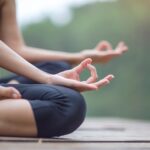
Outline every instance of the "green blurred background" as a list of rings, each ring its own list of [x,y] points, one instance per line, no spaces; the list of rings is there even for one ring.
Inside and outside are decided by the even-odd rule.
[[[113,44],[114,48],[118,42],[124,40],[129,47],[129,52],[105,65],[96,65],[100,77],[103,77],[109,73],[113,73],[116,77],[110,85],[96,92],[88,92],[84,93],[87,103],[88,111],[87,116],[100,116],[134,118],[150,120],[150,57],[150,0],[121,0],[111,3],[93,3],[77,8],[72,8],[73,14],[73,20],[68,24],[64,26],[58,26],[52,23],[50,19],[46,17],[41,21],[23,26],[22,29],[25,40],[28,45],[42,48],[66,51],[71,52],[76,52],[85,49],[93,48],[101,40],[107,40]],[[5,75],[4,71],[1,71],[1,76]],[[83,76],[87,76],[85,72]]]

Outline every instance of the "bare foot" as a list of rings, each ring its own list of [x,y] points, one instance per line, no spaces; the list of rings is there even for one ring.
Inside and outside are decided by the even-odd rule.
[[[0,100],[11,98],[13,99],[17,99],[21,98],[21,95],[19,91],[13,87],[6,87],[0,86]]]

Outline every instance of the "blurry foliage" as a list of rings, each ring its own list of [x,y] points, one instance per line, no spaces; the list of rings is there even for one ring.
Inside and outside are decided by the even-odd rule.
[[[93,48],[101,40],[108,40],[113,44],[114,48],[118,42],[122,40],[126,42],[129,47],[129,52],[123,56],[114,60],[108,64],[104,65],[96,65],[100,77],[104,77],[105,74],[111,73],[115,75],[116,77],[112,83],[108,86],[98,91],[94,92],[88,92],[84,93],[87,102],[88,110],[88,116],[107,116],[124,117],[133,118],[150,119],[150,78],[149,80],[150,72],[149,66],[150,64],[150,21],[149,12],[150,0],[121,0],[115,3],[96,3],[88,5],[78,8],[72,8],[74,12],[74,17],[71,23],[65,26],[56,26],[47,18],[43,19],[43,21],[37,23],[26,25],[28,26],[23,27],[23,34],[27,44],[31,46],[57,50],[61,50],[71,52],[76,52],[88,48]]]

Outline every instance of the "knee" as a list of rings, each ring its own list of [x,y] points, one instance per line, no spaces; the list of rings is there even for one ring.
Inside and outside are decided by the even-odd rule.
[[[68,134],[76,130],[83,122],[85,118],[86,114],[86,105],[85,101],[83,97],[79,92],[69,89],[69,91],[67,95],[68,103],[68,107],[66,107],[64,118],[64,121],[57,135],[58,136]]]
[[[82,95],[78,92],[74,90],[65,87],[59,86],[52,86],[44,85],[44,89],[43,92],[40,92],[40,100],[36,100],[36,101],[40,107],[40,109],[38,109],[37,114],[38,114],[36,118],[39,118],[35,120],[37,120],[38,134],[39,137],[49,137],[60,136],[68,134],[74,131],[81,125],[85,118],[86,112],[86,104]],[[35,86],[33,90],[36,90],[37,86],[36,88]],[[39,97],[34,97],[35,100]]]

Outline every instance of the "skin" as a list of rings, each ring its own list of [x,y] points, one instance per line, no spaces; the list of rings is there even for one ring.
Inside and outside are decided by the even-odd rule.
[[[6,46],[5,49],[1,48],[0,61],[0,66],[14,72],[22,74],[33,79],[34,78],[36,73],[39,72],[39,76],[36,79],[38,82],[50,84],[55,84],[64,85],[71,88],[78,90],[80,92],[92,90],[97,90],[106,85],[113,79],[113,75],[109,75],[102,79],[103,80],[96,81],[97,79],[97,75],[95,67],[91,65],[92,60],[90,58],[86,59],[83,61],[77,66],[72,69],[53,75],[48,74],[38,69],[29,63],[17,54],[12,50]],[[29,136],[33,137],[37,136],[37,130],[36,126],[35,121],[31,107],[27,100],[23,99],[21,99],[21,94],[17,90],[13,88],[9,88],[1,87],[0,92],[1,101],[0,102],[0,135],[3,136]],[[80,77],[81,72],[86,68],[90,70],[91,76],[85,81],[80,81],[79,77]],[[12,67],[14,66],[11,64],[15,64],[16,67]],[[22,70],[21,69],[21,68],[27,68]],[[3,62],[7,62],[7,64],[5,63]],[[31,72],[30,74],[27,72]],[[2,45],[5,46],[5,44]],[[27,118],[25,119],[22,118]]]
[[[100,83],[96,84],[97,76],[96,68],[90,63],[92,63],[92,59],[90,58],[88,58],[84,60],[77,66],[72,69],[56,74],[55,75],[49,74],[41,70],[40,70],[28,62],[23,58],[15,52],[5,44],[4,43],[0,41],[0,66],[8,70],[24,76],[31,79],[36,81],[40,83],[51,84],[61,85],[65,86],[78,90],[79,92],[91,90],[95,90],[101,86],[102,86]],[[87,68],[90,71],[91,75],[90,79],[88,79],[88,81],[84,82],[79,81],[79,77],[82,71]],[[107,75],[106,77],[103,79],[107,79]],[[37,75],[38,73],[38,77]]]
[[[77,53],[70,53],[55,51],[49,50],[49,51],[42,49],[30,47],[26,45],[24,41],[21,33],[17,23],[16,14],[16,7],[15,0],[0,0],[1,2],[0,29],[0,39],[4,42],[11,48],[18,53],[29,62],[38,62],[44,60],[61,60],[66,61],[74,65],[78,64],[82,61],[87,58],[91,58],[93,61],[93,63],[105,63],[111,60],[115,57],[119,56],[128,50],[127,46],[122,42],[123,44],[118,44],[118,46],[113,50],[111,45],[108,41],[103,41],[97,44],[96,48],[83,50],[81,52]]]
[[[109,75],[100,80],[97,81],[98,78],[96,68],[91,63],[107,63],[115,57],[122,55],[128,49],[124,42],[120,42],[117,47],[113,50],[111,45],[109,42],[105,41],[100,42],[95,48],[83,50],[78,53],[71,53],[51,51],[30,47],[26,45],[23,39],[17,23],[16,16],[16,7],[15,0],[0,0],[0,66],[8,70],[26,77],[36,81],[40,83],[61,85],[69,87],[82,92],[94,90],[97,90],[106,85],[115,77],[113,75]],[[21,98],[21,94],[15,88],[9,87],[4,87],[0,86],[0,135],[7,136],[29,136],[33,137],[37,136],[37,130],[36,126],[35,121],[31,107],[27,100]],[[36,62],[44,60],[61,60],[66,61],[71,64],[77,66],[72,69],[53,75],[47,73],[42,71],[35,67],[28,62]],[[85,81],[80,81],[80,74],[84,69],[88,69],[91,74],[89,78]],[[14,80],[9,82],[15,82]]]

